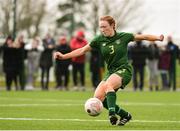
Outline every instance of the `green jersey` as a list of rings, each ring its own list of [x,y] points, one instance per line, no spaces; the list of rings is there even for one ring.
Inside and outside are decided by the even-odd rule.
[[[127,47],[129,42],[134,40],[134,35],[130,33],[120,32],[119,34],[117,31],[113,37],[106,37],[102,35],[100,35],[96,37],[91,41],[90,46],[93,48],[95,48],[100,51],[104,59],[107,64],[107,66],[109,73],[113,73],[120,69],[127,68],[131,65],[128,64],[128,58],[127,54],[128,52]]]

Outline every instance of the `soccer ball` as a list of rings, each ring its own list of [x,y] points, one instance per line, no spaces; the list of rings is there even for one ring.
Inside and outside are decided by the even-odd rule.
[[[102,112],[103,106],[102,102],[97,98],[89,98],[85,103],[85,107],[84,105],[85,111],[89,114],[87,115],[93,116],[97,116]]]

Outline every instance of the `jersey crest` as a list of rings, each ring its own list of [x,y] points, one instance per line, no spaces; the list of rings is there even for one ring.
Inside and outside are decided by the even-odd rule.
[[[121,40],[119,39],[114,42],[118,45],[121,43]]]

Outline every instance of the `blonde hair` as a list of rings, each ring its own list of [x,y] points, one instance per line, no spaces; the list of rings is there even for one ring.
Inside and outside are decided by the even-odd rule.
[[[107,16],[109,15],[100,17],[100,21],[106,21],[110,24],[108,25],[113,25],[113,29],[115,30],[116,23],[113,17],[111,16]]]

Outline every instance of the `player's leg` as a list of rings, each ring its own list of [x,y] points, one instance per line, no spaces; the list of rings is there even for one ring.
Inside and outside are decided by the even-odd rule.
[[[95,97],[99,99],[103,102],[103,106],[107,109],[109,110],[109,107],[110,107],[111,111],[112,109],[113,108],[115,107],[111,107],[109,105],[108,107],[107,100],[104,102],[105,98],[107,97],[106,92],[107,88],[106,90],[107,86],[107,83],[105,81],[101,81],[99,85],[98,86],[95,91],[94,96]],[[117,118],[115,115],[111,115],[109,118],[112,125],[115,125],[116,124],[118,119]],[[109,93],[108,94],[109,97],[108,97],[109,99],[110,97],[109,102],[111,98],[112,100],[111,101],[113,100],[114,102],[114,95],[110,96],[112,95],[109,95],[110,94],[112,93]],[[113,94],[114,91],[113,89],[111,90]],[[114,105],[113,103],[111,106]]]
[[[112,75],[107,76],[110,77],[110,78],[107,78],[107,81],[106,79],[101,81],[97,87],[94,94],[95,98],[96,96],[97,95],[102,95],[101,92],[101,91],[106,94],[108,93],[106,92],[112,92],[110,91],[115,92],[115,90],[119,89],[120,86],[121,88],[121,84],[118,84],[122,82],[121,81],[122,78],[116,74],[112,74]],[[109,82],[109,80],[111,77],[113,78],[113,76],[117,77],[118,79],[119,80],[115,80],[115,78],[111,80],[110,81],[112,82]],[[104,97],[103,101],[105,99]]]
[[[110,75],[108,79],[106,81],[102,81],[98,86],[96,89],[94,96],[95,97],[99,99],[103,102],[105,108],[108,108],[109,111],[109,115],[110,121],[112,125],[116,124],[117,120],[115,109],[116,105],[116,96],[115,89],[118,89],[122,84],[122,78],[116,74],[111,74],[113,75]],[[106,96],[106,100],[104,102],[104,100]]]
[[[130,120],[131,119],[131,115],[130,114],[121,108],[117,105],[116,104],[116,95],[115,90],[122,86],[122,77],[116,74],[112,74],[107,80],[106,82],[104,81],[101,82],[97,88],[95,92],[94,97],[98,98],[99,99],[103,102],[103,106],[107,109],[109,110],[109,118],[112,125],[118,124],[117,123],[118,118],[117,120],[116,114],[117,114],[122,117],[118,123],[120,125],[124,124]],[[123,120],[127,118],[127,115],[128,117],[127,121],[125,121]],[[129,116],[130,115],[130,118]]]
[[[115,114],[116,99],[116,94],[115,90],[119,88],[120,86],[121,88],[122,82],[122,78],[116,74],[112,74],[107,80],[105,84],[105,90],[107,102],[109,112],[109,116],[115,115],[116,113]]]
[[[115,112],[116,100],[116,96],[115,89],[117,89],[121,86],[122,80],[122,78],[116,74],[111,74],[113,75],[110,75],[108,79],[106,81],[102,81],[97,88],[95,92],[94,97],[98,98],[103,102],[106,96],[107,102],[107,106],[109,111],[109,115],[110,121],[112,125],[115,125],[117,121],[117,118],[115,114],[116,114]]]
[[[116,104],[115,109],[116,114],[120,116],[120,119],[117,123],[117,125],[121,126],[125,125],[128,121],[132,119],[132,118],[131,114],[126,111],[119,106],[117,105]],[[117,70],[119,71],[115,72],[116,74],[122,78],[122,82],[121,87],[123,90],[130,81],[132,76],[132,68],[130,67],[126,69]]]
[[[109,93],[116,94],[115,91],[115,89],[118,89],[121,85],[121,77],[120,77],[117,75],[116,74],[112,74],[107,80],[108,81],[101,81],[99,85],[98,86],[95,91],[94,96],[95,97],[99,99],[103,102],[106,96],[107,98]]]
[[[123,109],[118,105],[116,103],[115,108],[115,113],[121,117],[122,118],[127,116],[128,114],[128,112]],[[105,107],[108,111],[107,99],[105,98],[103,102],[104,109]]]

